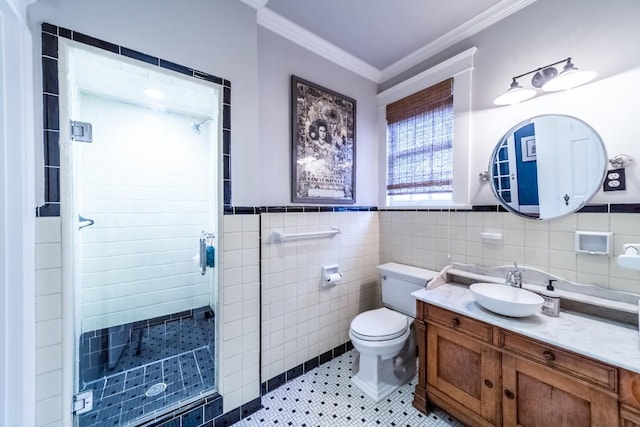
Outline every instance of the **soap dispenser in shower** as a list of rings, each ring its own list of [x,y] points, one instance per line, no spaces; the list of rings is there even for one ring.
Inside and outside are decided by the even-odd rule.
[[[206,274],[206,268],[215,268],[215,235],[212,233],[207,233],[203,230],[199,241],[199,251],[201,274],[204,275]]]

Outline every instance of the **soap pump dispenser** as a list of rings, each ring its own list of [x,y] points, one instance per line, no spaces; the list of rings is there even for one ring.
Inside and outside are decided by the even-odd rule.
[[[554,317],[559,317],[560,299],[557,290],[556,292],[553,283],[557,280],[553,279],[549,279],[548,284],[546,288],[542,293],[543,303],[541,310],[544,314]]]

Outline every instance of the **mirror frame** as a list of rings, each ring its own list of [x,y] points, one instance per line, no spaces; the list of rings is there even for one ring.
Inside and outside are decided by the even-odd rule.
[[[494,195],[502,207],[508,211],[521,217],[533,220],[539,220],[543,221],[561,218],[570,214],[574,213],[584,207],[602,187],[607,173],[607,154],[606,147],[601,137],[595,129],[584,121],[573,116],[561,114],[540,114],[521,121],[511,128],[501,137],[493,150],[489,160],[488,170],[489,174],[489,183]],[[512,207],[499,195],[494,182],[494,167],[495,159],[504,141],[518,129],[528,124],[541,117],[551,117],[566,118],[578,122],[587,128],[594,136],[594,140],[600,143],[604,159],[601,175],[593,189],[586,199],[573,209],[555,216],[544,218],[521,212]]]

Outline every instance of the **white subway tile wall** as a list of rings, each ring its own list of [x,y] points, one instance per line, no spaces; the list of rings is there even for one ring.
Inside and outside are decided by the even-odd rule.
[[[380,301],[375,268],[379,261],[379,232],[377,212],[321,212],[317,213],[262,213],[262,290],[262,364],[261,381],[264,382],[348,341],[348,333],[350,322],[358,313],[379,306]],[[293,239],[278,243],[271,241],[271,234],[277,229],[286,233],[297,233],[329,230],[337,226],[342,232],[332,237],[320,237]],[[321,284],[321,269],[322,265],[338,263],[344,276],[336,286],[324,289]]]
[[[220,332],[220,346],[218,355],[220,359],[219,376],[220,391],[223,396],[224,411],[228,412],[260,396],[259,361],[260,343],[259,332],[260,328],[259,307],[260,288],[259,277],[259,215],[236,216],[228,215],[224,217],[225,234],[223,239],[230,244],[222,246],[221,259],[240,259],[239,263],[227,265],[223,263],[224,277],[230,279],[225,287],[225,278],[221,287],[220,308],[222,312],[216,313],[216,320],[224,322]],[[40,305],[41,297],[53,305],[37,313],[36,362],[38,395],[36,401],[38,427],[63,426],[63,419],[70,416],[70,411],[63,411],[62,384],[59,380],[63,377],[62,360],[62,276],[60,254],[60,217],[41,217],[36,219],[36,262],[39,267],[36,272],[36,303]],[[53,312],[57,318],[51,318]],[[236,247],[238,241],[242,244]]]
[[[59,217],[41,217],[36,219],[36,376],[36,426],[61,426],[63,417],[62,390],[63,365],[62,360],[62,307],[61,232],[61,223]]]
[[[220,370],[223,376],[219,378],[220,384],[220,391],[223,397],[224,412],[228,412],[260,396],[259,366],[260,344],[259,332],[260,328],[260,315],[259,239],[260,219],[259,215],[225,215],[223,221],[224,236],[222,240],[223,276],[220,287],[220,315],[215,318],[222,323],[220,330],[219,344]]]
[[[381,262],[393,261],[438,270],[453,262],[477,264],[484,266],[500,266],[514,263],[541,269],[570,281],[601,286],[613,290],[636,293],[640,293],[640,272],[618,268],[615,256],[621,254],[623,243],[640,242],[640,222],[638,214],[618,213],[583,213],[573,214],[553,221],[538,221],[524,219],[510,213],[482,212],[426,212],[381,211],[380,216],[380,248]],[[576,253],[574,245],[576,230],[589,231],[609,231],[613,233],[612,256],[604,256]],[[481,232],[502,233],[502,241],[482,241]]]
[[[220,257],[224,260],[218,319],[222,321],[220,333],[220,384],[225,413],[260,396],[261,383],[347,341],[349,322],[358,313],[379,306],[380,300],[375,265],[392,261],[433,269],[440,269],[452,261],[474,263],[486,266],[510,264],[534,265],[566,279],[604,286],[611,289],[636,293],[640,292],[640,272],[618,268],[615,258],[574,253],[574,231],[581,225],[585,231],[613,231],[613,256],[621,253],[623,243],[640,242],[640,222],[638,214],[576,214],[549,222],[527,221],[508,213],[454,212],[414,212],[384,211],[378,212],[303,213],[273,213],[258,215],[224,215],[224,233]],[[47,308],[37,313],[37,426],[59,426],[68,414],[62,410],[62,385],[58,381],[62,376],[62,297],[59,218],[37,218],[36,273],[36,296],[38,305]],[[290,233],[328,229],[335,226],[343,232],[335,237],[273,243],[267,241],[275,228]],[[345,277],[341,283],[331,289],[322,289],[320,283],[321,264],[338,262]],[[480,232],[502,232],[503,239],[499,244],[482,242]],[[262,289],[260,285],[259,234],[262,240]],[[259,378],[259,352],[262,351],[262,377]],[[532,242],[542,248],[527,247],[527,235]]]
[[[200,135],[190,131],[189,126],[193,118],[169,112],[158,111],[83,93],[79,98],[78,116],[73,119],[92,122],[94,142],[87,144],[75,144],[78,175],[76,181],[80,197],[79,208],[82,216],[95,220],[95,224],[80,230],[82,321],[82,331],[90,331],[209,305],[212,288],[208,275],[202,276],[192,260],[198,251],[198,241],[201,231],[211,231],[217,220],[215,209],[211,210],[210,200],[215,200],[214,182],[215,172],[214,162],[215,142],[208,138],[206,129]]]

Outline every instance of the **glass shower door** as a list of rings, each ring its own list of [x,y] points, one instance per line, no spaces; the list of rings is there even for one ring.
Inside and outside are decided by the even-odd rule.
[[[132,70],[132,64],[123,65],[116,59],[79,50],[69,57],[73,79],[70,110],[74,120],[92,124],[93,141],[71,141],[74,216],[79,220],[73,243],[78,347],[77,387],[79,392],[92,391],[94,409],[77,417],[80,426],[126,425],[154,418],[176,405],[182,405],[216,390],[215,306],[217,287],[217,269],[200,267],[200,239],[203,232],[207,235],[204,263],[217,233],[219,216],[217,155],[218,151],[217,88],[193,81],[180,81],[175,77],[163,80],[147,70]],[[133,90],[142,90],[161,84],[163,90],[188,96],[195,92],[208,94],[209,104],[189,111],[179,106],[126,98]],[[128,85],[125,94],[113,93],[119,78]],[[101,78],[114,80],[100,92],[96,87]],[[214,254],[209,266],[217,264]],[[125,76],[117,76],[124,68]]]

